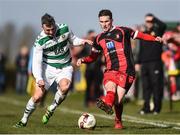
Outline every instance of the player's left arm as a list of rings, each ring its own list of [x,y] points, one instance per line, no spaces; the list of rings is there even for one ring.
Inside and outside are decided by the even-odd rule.
[[[160,37],[155,37],[148,34],[146,34],[137,30],[136,31],[130,28],[126,27],[121,27],[121,29],[123,29],[125,33],[126,38],[139,39],[149,41],[155,41],[162,42],[162,38]]]
[[[156,37],[152,36],[148,34],[146,34],[142,32],[138,31],[134,31],[132,34],[132,38],[135,39],[139,39],[149,41],[155,41],[162,42],[162,38],[158,36]]]
[[[32,71],[34,78],[35,76],[36,82],[37,82],[41,80],[43,80],[42,73],[42,69],[43,55],[43,47],[41,46],[37,43],[35,43],[34,47],[33,45],[33,49],[32,64]]]
[[[73,46],[76,46],[88,44],[92,45],[94,43],[90,40],[84,39],[79,38],[75,35],[74,34],[70,29],[69,38],[69,42],[73,44]]]

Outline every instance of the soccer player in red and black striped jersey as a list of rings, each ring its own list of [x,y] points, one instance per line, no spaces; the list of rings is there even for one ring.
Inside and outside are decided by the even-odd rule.
[[[153,37],[153,36],[136,31],[132,30],[131,28],[115,26],[113,24],[112,12],[111,11],[106,9],[107,10],[101,10],[99,13],[99,22],[103,32],[97,35],[94,42],[92,51],[90,56],[85,57],[80,59],[78,59],[77,64],[79,66],[83,63],[89,63],[95,61],[100,53],[102,52],[105,58],[106,64],[106,69],[104,73],[104,75],[103,84],[106,91],[106,95],[102,97],[97,100],[97,106],[108,114],[113,114],[113,110],[112,108],[114,105],[115,115],[116,113],[115,120],[115,128],[119,129],[123,129],[121,115],[122,115],[123,107],[122,99],[126,93],[127,93],[133,82],[135,78],[135,71],[133,58],[130,39],[139,39],[151,41],[157,41],[161,42],[162,39],[159,37]],[[117,99],[117,101],[114,100]]]

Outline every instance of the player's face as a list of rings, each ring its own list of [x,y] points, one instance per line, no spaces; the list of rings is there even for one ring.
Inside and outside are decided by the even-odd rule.
[[[153,27],[153,23],[151,19],[150,21],[148,17],[145,17],[145,25],[147,29],[151,29]]]
[[[49,37],[53,37],[55,35],[56,29],[56,25],[47,26],[46,24],[43,24],[42,27],[46,35],[51,36]]]
[[[145,25],[147,29],[151,29],[153,27],[153,23],[151,22],[146,21],[145,24]]]
[[[99,18],[99,22],[101,27],[104,32],[107,32],[111,30],[112,26],[112,24],[113,20],[109,18],[111,17],[107,16],[102,16],[100,17]]]

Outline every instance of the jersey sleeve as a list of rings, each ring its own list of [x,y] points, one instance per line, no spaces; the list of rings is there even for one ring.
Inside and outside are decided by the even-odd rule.
[[[157,38],[148,34],[143,33],[139,31],[138,32],[137,30],[136,35],[134,39],[139,39],[149,41],[157,41],[155,39]]]
[[[32,46],[30,53],[28,65],[28,73],[32,73],[32,64],[33,52],[33,48]]]
[[[88,56],[83,58],[83,63],[89,63],[93,62],[98,58],[99,52],[98,52],[93,48],[92,47],[91,54]]]
[[[74,34],[70,29],[69,31],[69,35],[68,39],[69,37],[69,42],[74,46],[82,45],[84,40],[80,38],[79,38],[75,35]]]
[[[155,41],[156,37],[152,36],[148,34],[146,34],[137,30],[136,31],[130,28],[126,27],[121,27],[124,31],[127,39],[127,37],[130,38],[135,39],[139,39],[149,41]]]
[[[99,36],[97,36],[94,40],[92,50],[91,49],[91,54],[88,56],[83,58],[83,63],[90,63],[94,61],[98,58],[98,56],[102,51],[102,47],[99,45],[98,40]]]
[[[32,64],[32,72],[34,77],[35,77],[37,83],[39,80],[43,80],[42,73],[42,68],[43,54],[43,46],[42,46],[36,41],[34,44],[33,49]]]

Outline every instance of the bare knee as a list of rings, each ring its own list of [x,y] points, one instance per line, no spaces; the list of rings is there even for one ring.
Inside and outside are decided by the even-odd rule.
[[[70,84],[71,83],[70,80],[66,79],[62,79],[59,83],[60,91],[61,89],[62,94],[66,94],[68,92]]]
[[[39,103],[41,100],[44,94],[45,90],[37,86],[36,87],[35,92],[33,96],[32,95],[33,100],[35,103]]]
[[[113,82],[110,81],[106,83],[105,87],[106,91],[111,91],[116,92],[116,88],[117,88],[116,84]]]

